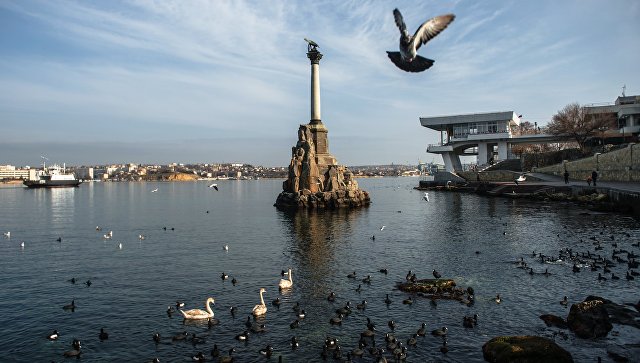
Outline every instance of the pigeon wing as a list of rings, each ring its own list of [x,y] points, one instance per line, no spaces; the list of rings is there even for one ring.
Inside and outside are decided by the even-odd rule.
[[[393,11],[395,22],[396,24],[402,34],[407,34],[408,36],[408,32],[401,13],[400,12],[397,8]]]
[[[436,36],[441,32],[455,19],[455,15],[451,14],[447,14],[432,18],[421,25],[417,30],[412,39],[416,43],[415,45],[416,51],[423,44],[425,44]]]
[[[416,58],[411,62],[404,61],[401,56],[399,52],[391,52],[387,51],[388,56],[393,63],[399,68],[405,71],[410,72],[421,72],[429,68],[433,65],[434,61],[420,56],[416,56]]]

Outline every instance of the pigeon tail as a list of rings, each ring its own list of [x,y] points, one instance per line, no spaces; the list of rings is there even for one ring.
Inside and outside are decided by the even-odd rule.
[[[426,70],[432,66],[435,61],[421,56],[417,56],[410,62],[405,61],[401,56],[399,52],[393,52],[387,51],[388,56],[393,63],[399,68],[405,71],[410,72],[421,72]]]

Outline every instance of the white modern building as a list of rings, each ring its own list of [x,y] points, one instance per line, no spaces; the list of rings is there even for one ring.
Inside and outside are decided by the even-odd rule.
[[[623,95],[618,97],[613,104],[587,105],[586,108],[588,113],[595,114],[613,114],[618,121],[618,130],[622,137],[625,138],[635,136],[637,137],[640,133],[640,95],[627,96]]]
[[[427,152],[441,155],[445,164],[446,171],[454,172],[463,170],[460,159],[461,155],[466,156],[477,155],[477,165],[483,165],[493,162],[514,158],[511,152],[511,145],[521,143],[531,144],[536,143],[558,142],[560,138],[548,134],[517,135],[520,119],[516,113],[511,111],[428,117],[420,117],[421,126],[440,132],[440,143],[428,145]]]

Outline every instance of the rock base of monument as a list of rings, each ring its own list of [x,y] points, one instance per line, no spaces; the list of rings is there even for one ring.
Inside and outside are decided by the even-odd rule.
[[[314,209],[346,209],[362,207],[370,205],[370,197],[366,191],[359,189],[358,184],[353,175],[345,166],[336,164],[336,160],[328,151],[325,131],[321,136],[314,136],[314,131],[318,132],[320,125],[326,131],[323,125],[319,122],[312,124],[300,125],[298,132],[298,141],[292,149],[292,156],[290,161],[288,178],[283,183],[283,191],[278,195],[275,206],[279,208]],[[317,145],[321,146],[319,151]]]
[[[318,209],[322,210],[326,209],[330,210],[337,209],[346,209],[364,207],[370,204],[369,194],[365,191],[361,190],[349,191],[342,190],[326,192],[319,192],[313,193],[305,189],[296,193],[283,191],[278,196],[274,206],[285,209]]]

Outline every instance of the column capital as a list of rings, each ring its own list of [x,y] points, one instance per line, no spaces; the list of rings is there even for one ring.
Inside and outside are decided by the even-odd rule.
[[[319,64],[319,62],[323,55],[317,49],[313,48],[314,49],[310,49],[307,54],[308,58],[311,60],[311,64]]]

